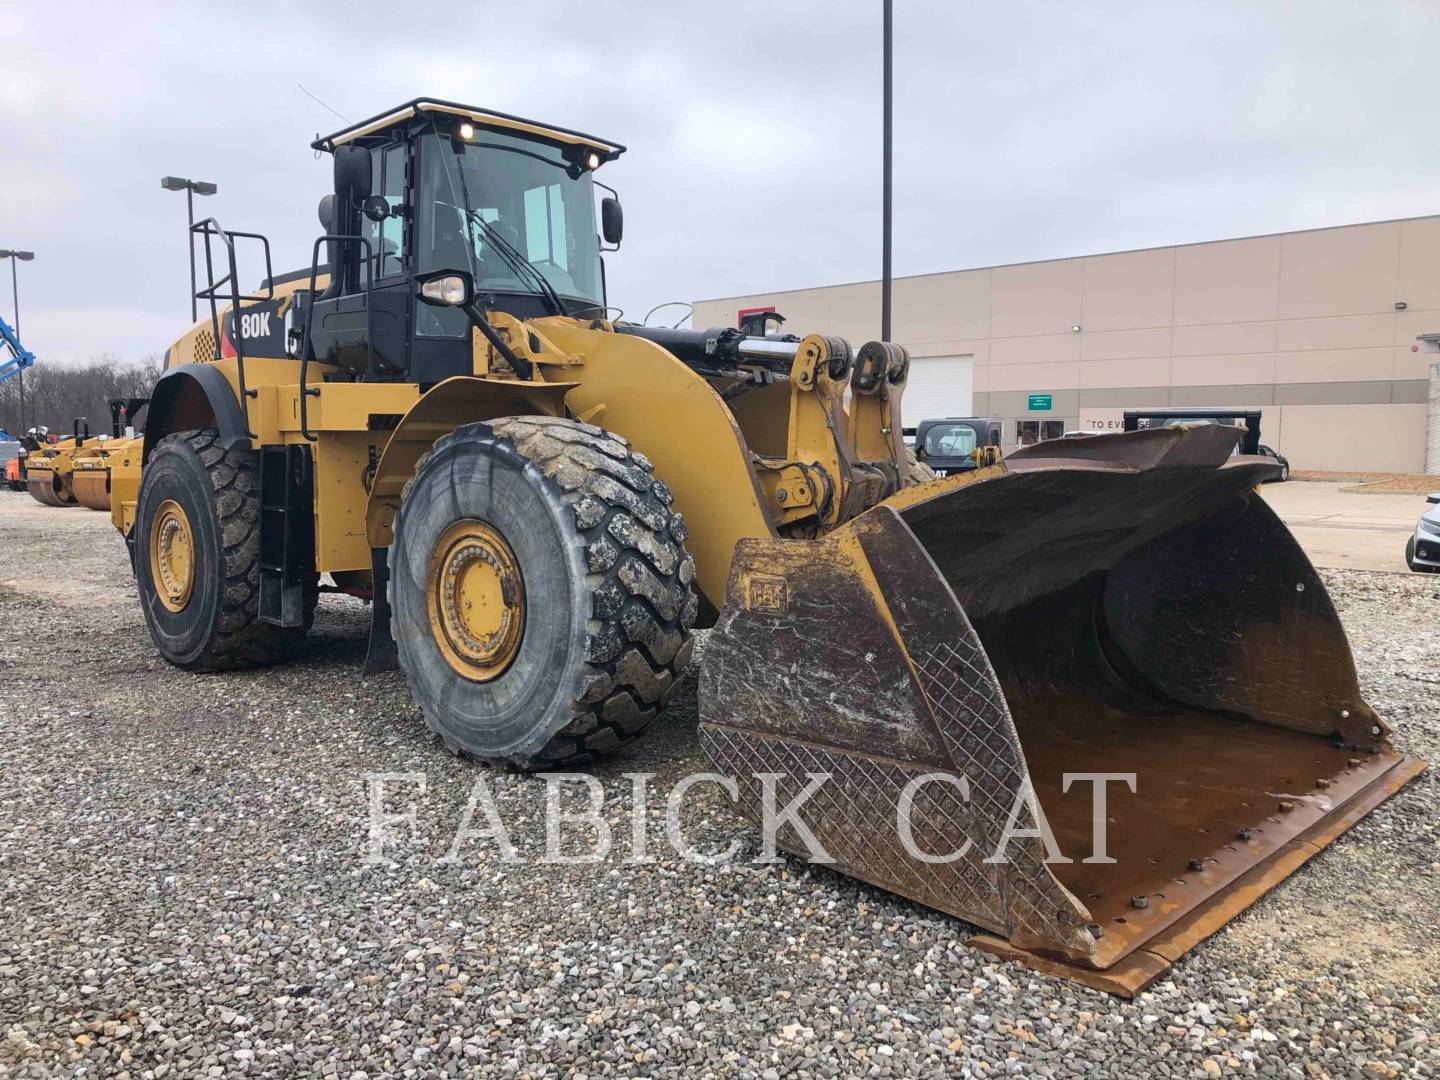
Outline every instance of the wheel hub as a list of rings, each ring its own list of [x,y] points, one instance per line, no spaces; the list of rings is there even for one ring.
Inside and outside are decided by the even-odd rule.
[[[190,524],[184,510],[176,501],[167,499],[158,507],[150,535],[150,561],[153,584],[158,598],[163,606],[171,612],[181,612],[188,603],[193,589],[195,577],[194,542]]]
[[[448,663],[459,674],[472,681],[487,682],[501,675],[515,658],[523,635],[525,612],[523,583],[514,555],[501,534],[485,522],[467,518],[448,527],[432,550],[427,577],[428,608],[432,633]]]

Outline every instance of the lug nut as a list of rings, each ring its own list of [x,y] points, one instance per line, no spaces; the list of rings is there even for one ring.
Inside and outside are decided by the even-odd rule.
[[[1140,909],[1148,908],[1149,904],[1148,897],[1141,895],[1131,897],[1130,904],[1133,908]]]

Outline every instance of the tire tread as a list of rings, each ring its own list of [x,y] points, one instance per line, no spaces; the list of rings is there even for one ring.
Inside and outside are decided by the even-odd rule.
[[[499,419],[460,428],[442,437],[419,460],[402,493],[397,525],[404,519],[404,501],[433,454],[469,432],[499,439],[535,465],[554,495],[571,510],[570,524],[582,542],[591,610],[587,613],[588,641],[581,677],[582,692],[569,703],[571,718],[533,755],[504,763],[524,769],[547,769],[575,765],[615,750],[641,735],[659,713],[664,699],[678,681],[694,650],[690,632],[698,613],[693,559],[683,548],[684,524],[667,486],[653,475],[653,466],[622,437],[590,425],[557,417],[526,416]]]

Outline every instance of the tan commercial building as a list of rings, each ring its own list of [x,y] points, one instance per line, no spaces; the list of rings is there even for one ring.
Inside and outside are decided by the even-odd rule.
[[[1009,446],[1074,430],[1118,430],[1123,409],[1164,405],[1260,407],[1263,439],[1301,468],[1424,472],[1430,375],[1438,346],[1416,339],[1440,331],[1440,216],[1427,217],[898,278],[894,282],[894,336],[914,358],[903,409],[907,424],[937,416],[976,415],[999,419]],[[879,283],[874,281],[696,302],[693,326],[734,325],[745,310],[772,307],[787,317],[786,331],[836,333],[857,345],[879,335]]]

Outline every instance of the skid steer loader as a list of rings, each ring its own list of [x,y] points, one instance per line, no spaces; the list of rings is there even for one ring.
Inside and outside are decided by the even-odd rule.
[[[607,318],[602,255],[621,243],[621,205],[594,176],[625,149],[613,141],[469,106],[419,98],[314,142],[335,167],[309,269],[273,275],[265,237],[199,222],[208,316],[171,346],[151,399],[140,474],[113,478],[112,517],[129,541],[144,614],[157,647],[174,664],[202,671],[277,661],[301,648],[320,582],[373,602],[367,671],[399,663],[427,723],[452,751],[525,768],[564,767],[621,747],[652,723],[691,657],[695,627],[713,625],[700,670],[700,741],[714,765],[735,778],[740,812],[758,822],[767,806],[789,806],[776,841],[857,877],[978,925],[987,948],[1122,993],[1134,991],[1424,768],[1392,750],[1387,727],[1361,697],[1346,639],[1319,577],[1253,487],[1273,466],[1232,454],[1234,431],[1186,427],[1042,444],[961,476],[917,482],[901,438],[908,355],[893,343],[640,327]],[[1070,790],[1075,774],[1128,774],[1125,787]],[[243,254],[265,263],[262,286],[241,289]],[[1092,852],[1094,816],[1113,818],[1107,853]]]

